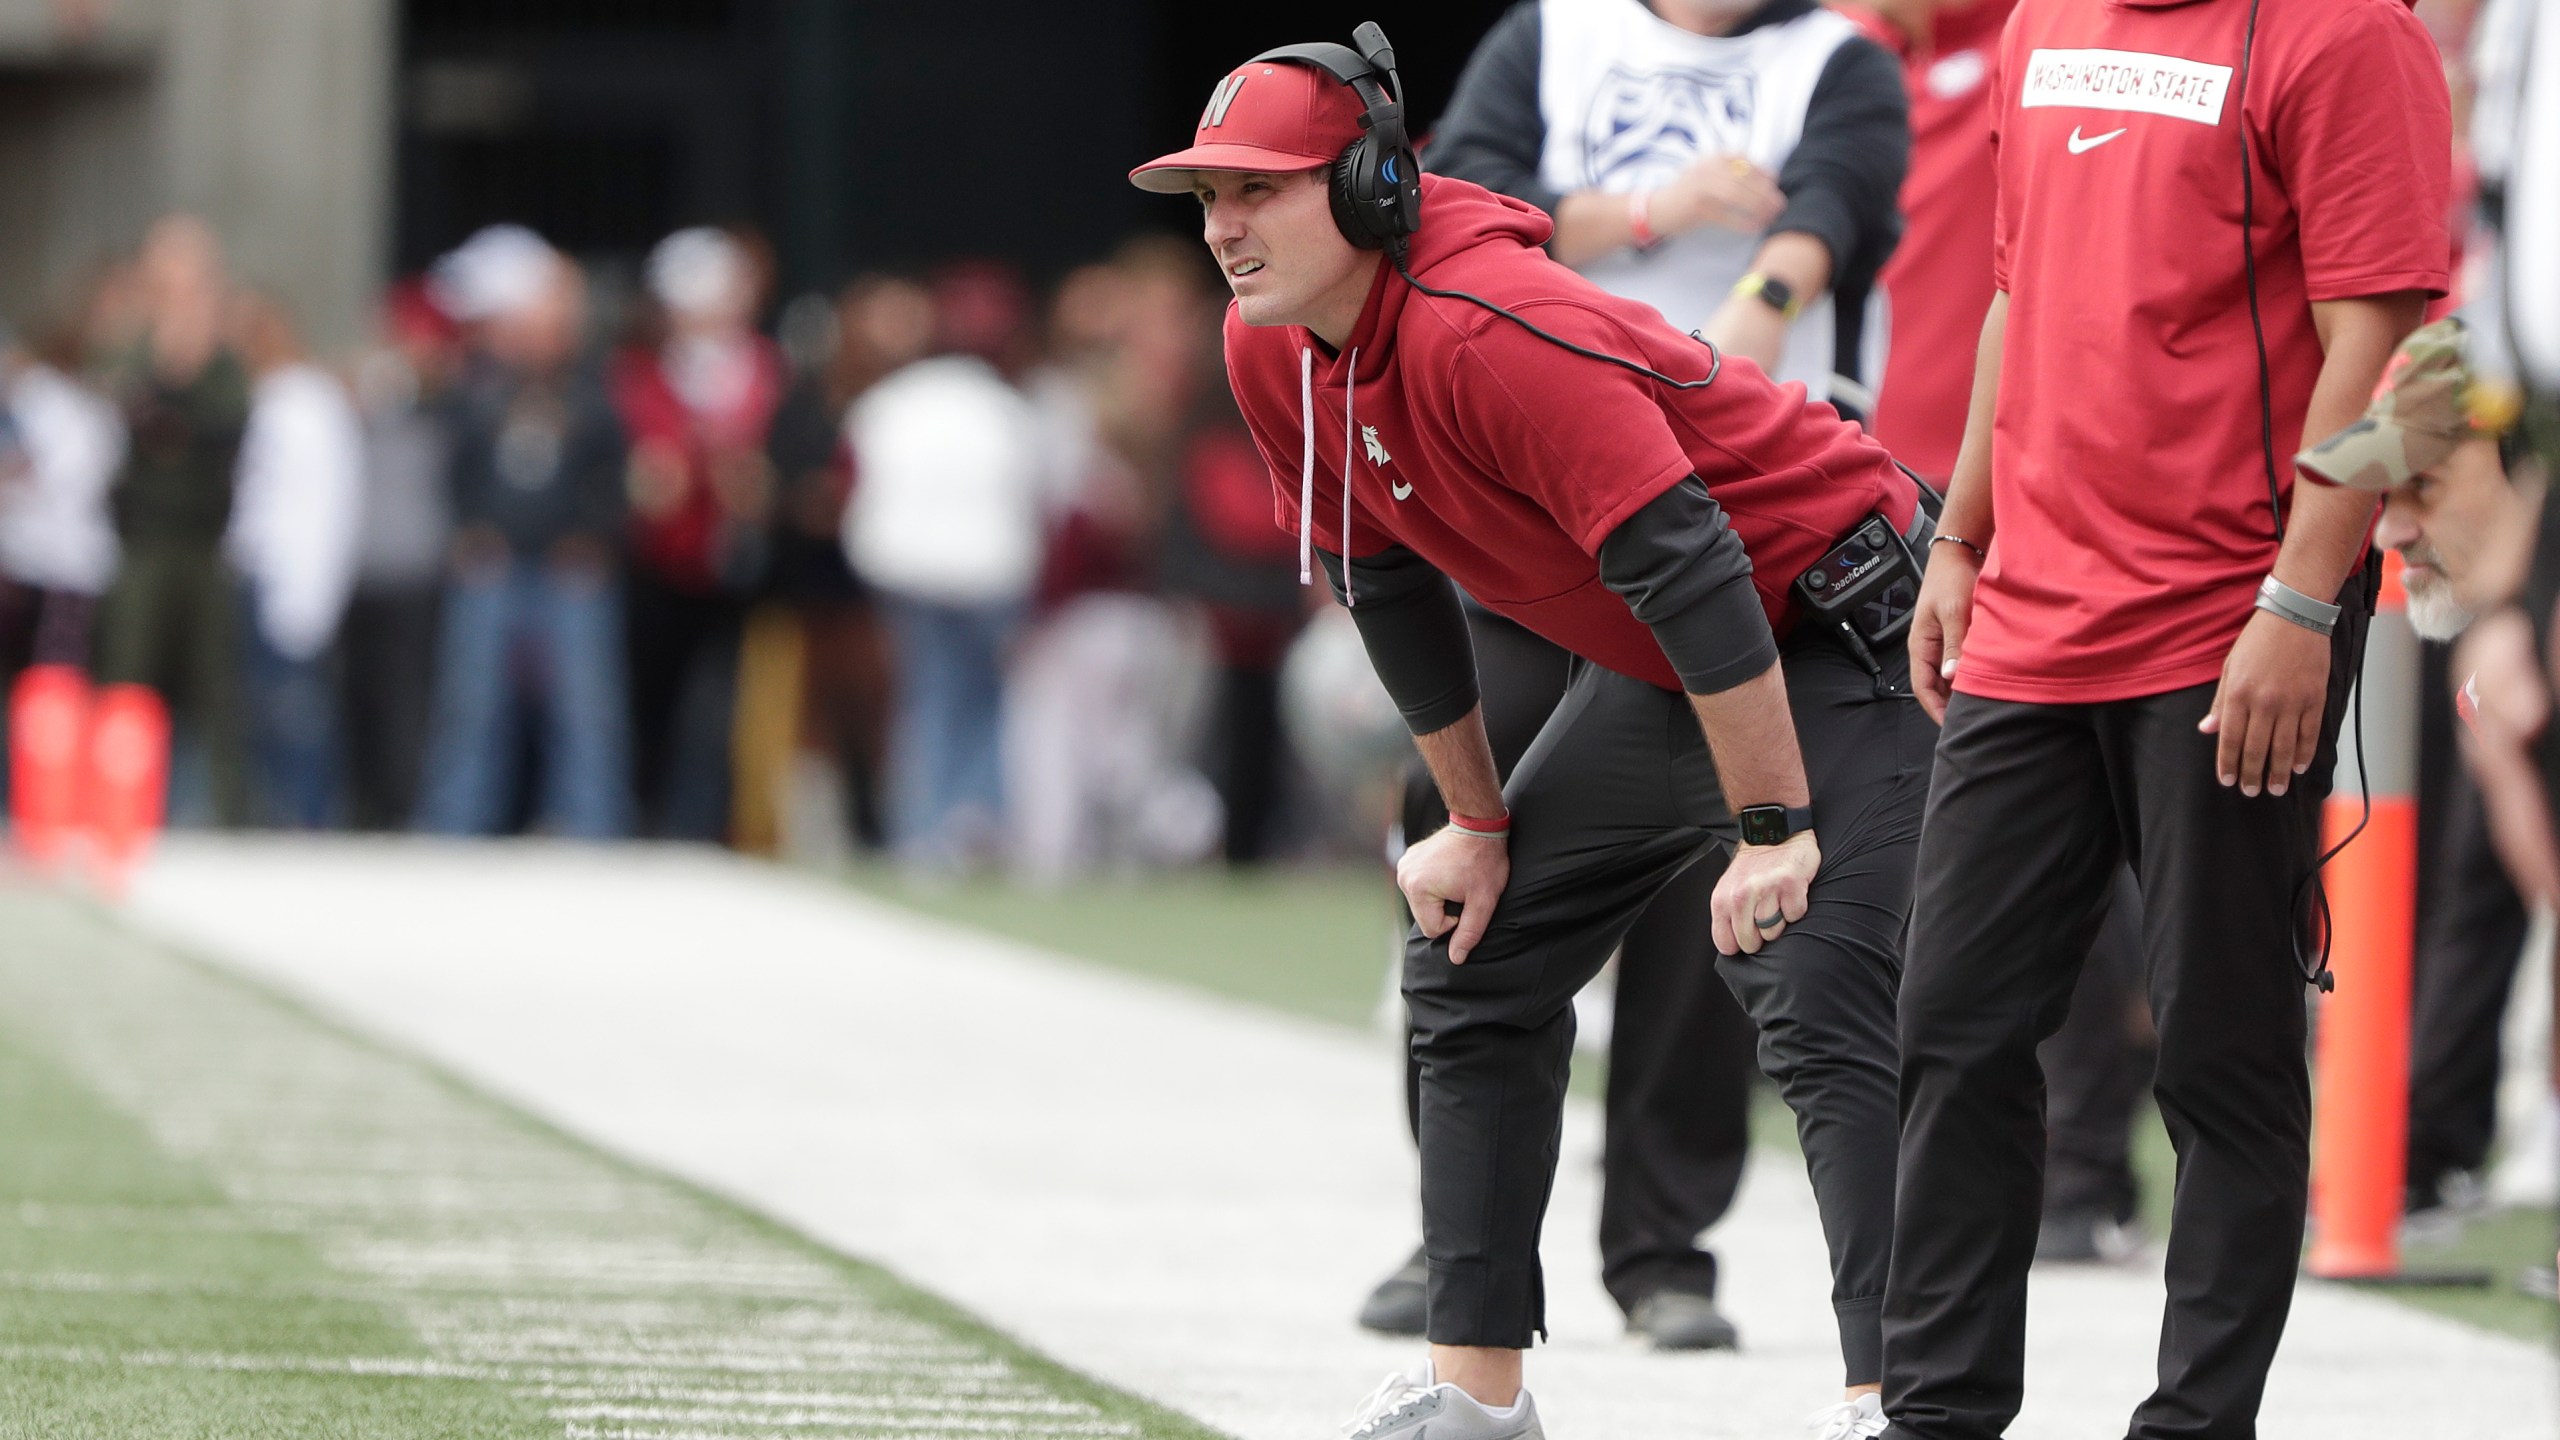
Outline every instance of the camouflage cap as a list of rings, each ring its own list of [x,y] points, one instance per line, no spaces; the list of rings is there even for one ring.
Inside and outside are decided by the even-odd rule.
[[[2448,318],[2419,328],[2403,341],[2391,359],[2364,416],[2326,439],[2298,453],[2294,462],[2305,472],[2345,487],[2387,492],[2412,482],[2419,473],[2443,461],[2465,441],[2490,432],[2477,425],[2473,411],[2472,378],[2466,354],[2466,331],[2460,319]]]

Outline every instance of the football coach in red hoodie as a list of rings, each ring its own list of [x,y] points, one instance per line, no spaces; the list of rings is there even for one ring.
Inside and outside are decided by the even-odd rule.
[[[1537,1244],[1555,1167],[1574,1023],[1571,1004],[1658,888],[1718,845],[1738,846],[1713,900],[1721,971],[1762,1030],[1761,1061],[1795,1110],[1829,1243],[1848,1388],[1826,1434],[1874,1434],[1896,1150],[1895,996],[1933,733],[1911,693],[1901,633],[1931,533],[1919,486],[1837,413],[1552,262],[1544,213],[1460,180],[1422,176],[1404,133],[1391,51],[1370,25],[1359,44],[1286,46],[1236,68],[1214,89],[1191,145],[1131,173],[1140,187],[1199,198],[1206,240],[1236,296],[1224,329],[1231,386],[1275,478],[1278,522],[1299,536],[1304,580],[1319,562],[1352,615],[1452,813],[1449,826],[1409,847],[1397,875],[1416,917],[1403,978],[1421,1073],[1420,1138],[1431,1366],[1380,1387],[1348,1431],[1360,1440],[1510,1440],[1542,1434],[1521,1380],[1521,1353],[1545,1324]],[[1504,787],[1495,779],[1457,587],[1575,655],[1567,693]]]

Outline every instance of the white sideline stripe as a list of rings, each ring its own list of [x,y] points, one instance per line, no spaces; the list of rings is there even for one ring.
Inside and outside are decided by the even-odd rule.
[[[167,845],[136,888],[137,915],[586,1138],[729,1195],[950,1298],[1060,1360],[1253,1440],[1327,1434],[1353,1399],[1415,1348],[1360,1335],[1348,1313],[1414,1237],[1411,1161],[1400,1123],[1398,1062],[1389,1044],[1063,961],[752,864],[674,847],[185,840]],[[1547,1232],[1552,1344],[1532,1357],[1531,1383],[1559,1440],[1792,1435],[1840,1381],[1819,1229],[1801,1173],[1763,1157],[1716,1239],[1742,1356],[1659,1357],[1628,1346],[1594,1276],[1594,1107],[1574,1105]],[[2552,1434],[2560,1425],[2547,1351],[2336,1287],[2303,1286],[2260,1424],[2266,1440],[2397,1440],[2424,1434]],[[2014,1431],[2062,1440],[2119,1440],[2125,1414],[2150,1388],[2161,1291],[2156,1258],[2148,1270],[2040,1274],[2034,1282],[2028,1404]]]

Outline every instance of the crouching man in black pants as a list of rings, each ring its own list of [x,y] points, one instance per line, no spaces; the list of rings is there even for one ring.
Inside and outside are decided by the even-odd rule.
[[[1823,1422],[1834,1438],[1877,1433],[1881,1295],[1889,1262],[1895,1135],[1895,995],[1930,745],[1890,620],[1912,602],[1930,525],[1915,482],[1838,416],[1552,262],[1544,213],[1461,181],[1417,174],[1383,37],[1364,26],[1363,47],[1291,46],[1238,67],[1214,90],[1191,147],[1139,168],[1137,184],[1201,200],[1205,235],[1236,296],[1225,344],[1235,396],[1278,480],[1278,513],[1348,606],[1450,809],[1450,824],[1407,850],[1398,879],[1415,912],[1404,975],[1417,1055],[1430,1366],[1380,1386],[1347,1432],[1360,1440],[1518,1440],[1543,1434],[1521,1382],[1522,1353],[1545,1323],[1537,1241],[1555,1170],[1573,1029],[1572,1001],[1662,887],[1720,846],[1736,846],[1711,903],[1723,975],[1760,1029],[1760,1059],[1796,1113],[1829,1243],[1849,1393]],[[1454,584],[1575,656],[1563,698],[1508,780],[1498,784]]]

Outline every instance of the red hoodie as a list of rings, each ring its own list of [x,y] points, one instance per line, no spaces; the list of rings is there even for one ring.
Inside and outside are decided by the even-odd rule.
[[[1918,495],[1884,450],[1826,406],[1807,406],[1803,385],[1775,383],[1749,361],[1728,357],[1712,386],[1684,391],[1554,347],[1470,303],[1422,296],[1383,264],[1352,337],[1338,355],[1303,327],[1248,327],[1230,310],[1224,334],[1231,386],[1275,481],[1277,521],[1318,548],[1360,557],[1400,544],[1433,564],[1482,604],[1590,661],[1675,691],[1680,681],[1648,630],[1599,579],[1596,551],[1618,524],[1688,475],[1699,475],[1745,545],[1772,629],[1783,638],[1791,622],[1790,583],[1871,511],[1907,527]],[[1689,381],[1709,372],[1708,348],[1673,329],[1649,306],[1604,292],[1544,253],[1552,222],[1535,208],[1461,180],[1428,175],[1409,267],[1425,285],[1472,292],[1567,340]]]

